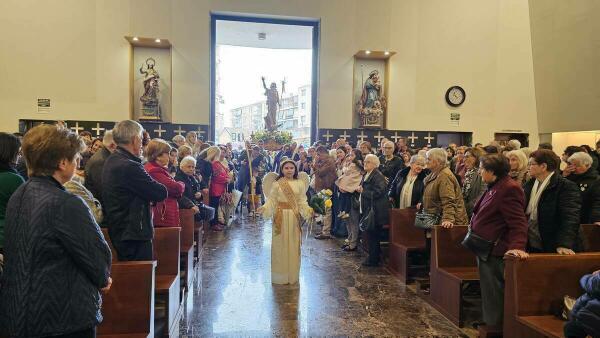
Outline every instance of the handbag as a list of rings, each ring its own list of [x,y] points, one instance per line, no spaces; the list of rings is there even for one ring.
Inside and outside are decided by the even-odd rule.
[[[431,230],[434,226],[439,224],[440,222],[440,216],[436,214],[427,213],[422,210],[415,214],[415,227],[425,230]]]
[[[466,248],[473,252],[476,256],[484,262],[488,260],[491,253],[493,249],[497,244],[500,238],[500,237],[495,241],[490,241],[483,238],[479,236],[473,232],[469,225],[468,231],[466,235],[461,244]]]
[[[375,213],[373,209],[373,200],[371,197],[371,203],[369,211],[360,219],[359,226],[360,231],[370,231],[375,229]]]

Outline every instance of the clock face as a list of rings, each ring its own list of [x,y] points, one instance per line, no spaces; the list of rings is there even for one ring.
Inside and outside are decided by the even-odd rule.
[[[461,87],[457,86],[452,86],[454,87],[449,88],[447,92],[446,93],[446,100],[448,104],[455,107],[461,105],[465,100],[466,96],[465,92]]]

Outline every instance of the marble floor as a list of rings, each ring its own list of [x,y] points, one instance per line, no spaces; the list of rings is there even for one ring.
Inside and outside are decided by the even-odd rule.
[[[465,334],[388,273],[384,268],[367,268],[361,266],[362,255],[359,251],[349,253],[340,251],[340,240],[320,241],[304,237],[300,282],[298,286],[275,286],[270,283],[270,260],[271,222],[236,221],[223,233],[210,232],[204,249],[201,266],[194,288],[187,297],[186,306],[180,325],[180,337],[198,337],[329,336],[369,336],[424,337],[468,337]]]

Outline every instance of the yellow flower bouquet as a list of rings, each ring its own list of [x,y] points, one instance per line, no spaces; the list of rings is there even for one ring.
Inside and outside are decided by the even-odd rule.
[[[309,204],[313,209],[315,213],[323,215],[325,214],[327,208],[332,208],[332,202],[331,197],[334,193],[329,189],[324,189],[319,192],[311,197]]]

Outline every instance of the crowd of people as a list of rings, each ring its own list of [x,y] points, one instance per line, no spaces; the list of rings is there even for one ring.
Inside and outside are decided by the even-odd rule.
[[[481,282],[483,318],[487,325],[501,326],[503,316],[504,254],[526,259],[529,253],[554,253],[570,255],[582,250],[579,224],[600,223],[599,141],[595,150],[586,145],[567,147],[559,158],[550,144],[540,144],[538,149],[523,148],[517,140],[470,147],[451,144],[446,148],[411,149],[404,138],[393,141],[384,138],[376,147],[367,141],[354,144],[340,138],[330,145],[319,141],[309,147],[292,143],[277,151],[270,151],[260,142],[235,149],[230,143],[221,145],[200,140],[195,132],[175,136],[172,140],[151,139],[138,122],[124,119],[100,139],[93,139],[88,132],[77,135],[59,123],[36,126],[22,136],[0,132],[0,258],[3,262],[0,290],[0,328],[12,336],[95,336],[95,328],[102,318],[100,311],[101,292],[110,290],[111,253],[99,227],[106,227],[119,260],[152,260],[153,227],[179,225],[179,209],[192,209],[197,220],[209,222],[213,231],[222,231],[228,227],[237,209],[251,218],[259,217],[264,203],[263,178],[273,170],[282,176],[296,179],[299,170],[310,176],[306,200],[319,192],[330,191],[332,204],[322,214],[312,216],[303,205],[302,215],[316,218],[320,226],[314,237],[319,240],[346,237],[341,249],[354,252],[358,247],[361,224],[369,213],[373,213],[371,224],[364,230],[368,240],[368,255],[362,265],[375,266],[380,264],[382,227],[389,223],[389,208],[415,208],[432,217],[444,228],[470,224],[470,232],[465,241],[485,241],[488,250],[475,249]],[[588,332],[575,314],[565,329],[568,337],[584,337]],[[430,246],[431,229],[425,229],[424,234]],[[600,293],[597,282],[592,295]],[[46,316],[47,313],[62,313],[58,316]]]

